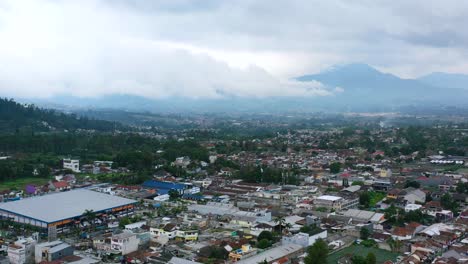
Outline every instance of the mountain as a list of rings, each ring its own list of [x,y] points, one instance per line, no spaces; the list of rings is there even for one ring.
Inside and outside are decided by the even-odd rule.
[[[460,89],[450,90],[458,92],[460,94],[447,93],[447,87],[441,87],[434,83],[429,82],[424,82],[414,79],[404,79],[391,74],[381,72],[366,64],[350,64],[334,67],[321,73],[301,76],[295,79],[305,82],[314,80],[330,87],[339,87],[343,89],[343,93],[339,94],[335,99],[336,103],[352,105],[372,105],[379,104],[389,106],[400,106],[410,104],[435,104],[439,105],[444,104],[464,104],[468,98],[468,92]]]
[[[428,78],[416,79],[404,79],[394,75],[381,72],[366,64],[348,64],[335,67],[317,74],[305,75],[294,79],[301,82],[316,81],[321,82],[328,89],[335,92],[330,96],[304,97],[273,97],[261,98],[226,96],[222,98],[214,99],[175,97],[160,99],[154,99],[125,94],[113,94],[94,98],[78,97],[63,95],[50,98],[46,100],[30,99],[24,99],[23,102],[33,102],[38,105],[59,109],[63,111],[78,112],[82,113],[89,109],[116,109],[134,112],[142,112],[146,111],[155,113],[230,112],[251,113],[318,112],[316,111],[335,112],[362,111],[367,112],[398,111],[402,109],[442,109],[446,106],[466,108],[466,102],[468,98],[468,89],[460,89],[461,85],[451,88]]]
[[[463,89],[468,90],[468,75],[460,74],[454,74],[438,72],[436,72],[425,76],[423,76],[417,79],[420,82],[434,86],[441,87],[452,88]]]
[[[123,125],[112,122],[93,119],[90,119],[86,117],[79,117],[74,114],[65,114],[65,113],[53,110],[43,109],[31,104],[22,104],[9,99],[0,99],[0,133],[9,133],[25,131],[36,132],[61,131],[72,131],[80,129],[86,130],[107,131],[112,131],[115,129],[126,129]]]

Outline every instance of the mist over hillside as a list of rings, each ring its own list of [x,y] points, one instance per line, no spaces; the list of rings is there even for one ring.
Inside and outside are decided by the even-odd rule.
[[[438,110],[447,108],[464,109],[468,98],[468,89],[462,89],[467,76],[463,75],[443,74],[435,74],[416,79],[404,79],[394,75],[381,72],[366,64],[348,64],[335,67],[317,74],[298,76],[295,80],[302,82],[319,82],[331,92],[329,95],[304,97],[283,96],[269,97],[245,97],[225,95],[219,98],[194,98],[186,97],[182,94],[178,97],[169,97],[157,99],[128,94],[113,94],[95,97],[79,97],[68,95],[58,95],[47,99],[21,98],[20,101],[36,103],[41,106],[55,108],[67,111],[90,109],[115,109],[133,111],[147,111],[157,113],[169,113],[192,112],[204,113],[211,112],[253,112],[257,113],[308,112],[324,111],[329,112],[370,112],[403,111],[410,109]]]

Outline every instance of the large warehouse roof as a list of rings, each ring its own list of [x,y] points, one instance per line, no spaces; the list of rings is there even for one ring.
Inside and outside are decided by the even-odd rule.
[[[131,204],[137,201],[120,197],[83,189],[75,190],[28,198],[22,200],[4,203],[0,203],[0,210],[8,211],[9,212],[45,222],[50,223],[82,215],[87,210],[92,210],[96,212],[125,205]]]

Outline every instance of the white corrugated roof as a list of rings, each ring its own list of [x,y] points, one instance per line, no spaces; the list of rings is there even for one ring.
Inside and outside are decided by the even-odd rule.
[[[87,210],[92,210],[95,212],[130,204],[137,202],[133,200],[84,189],[71,190],[73,191],[62,192],[29,198],[11,202],[0,204],[0,210],[2,210],[34,219],[45,222],[50,223],[82,215]]]
[[[263,252],[248,258],[238,261],[237,264],[257,264],[265,260],[269,261],[268,262],[279,259],[283,257],[296,252],[302,249],[302,246],[294,244],[290,244],[286,245],[282,245]]]
[[[342,199],[342,197],[329,195],[323,195],[316,198],[318,199],[325,200],[334,201]]]

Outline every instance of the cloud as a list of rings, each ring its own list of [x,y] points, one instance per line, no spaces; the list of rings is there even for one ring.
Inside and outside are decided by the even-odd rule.
[[[112,93],[128,93],[153,97],[180,96],[213,98],[226,95],[247,96],[327,96],[342,91],[316,82],[305,83],[290,81],[293,77],[319,71],[336,63],[365,62],[386,71],[409,77],[425,74],[433,71],[468,72],[468,32],[462,29],[468,22],[468,3],[457,1],[434,1],[428,0],[375,2],[369,0],[351,1],[341,0],[319,1],[292,0],[271,2],[254,0],[224,1],[196,1],[182,0],[160,1],[134,0],[83,0],[77,1],[55,0],[5,0],[0,3],[0,94],[11,96],[45,96],[67,93],[83,96],[90,96]]]

